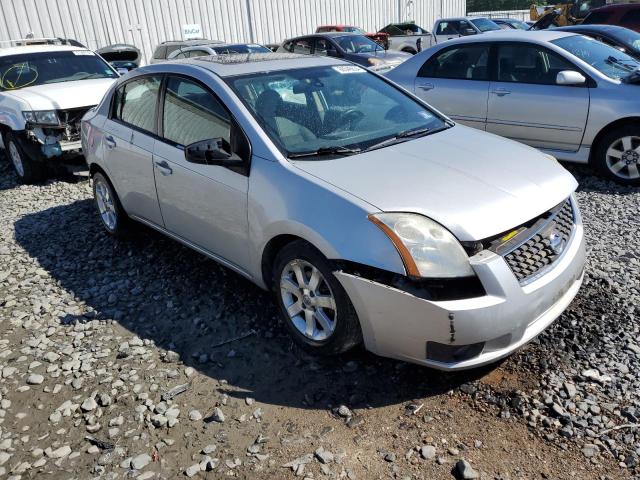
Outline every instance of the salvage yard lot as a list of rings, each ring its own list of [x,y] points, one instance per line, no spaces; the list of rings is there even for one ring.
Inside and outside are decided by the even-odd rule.
[[[186,472],[206,478],[294,478],[294,470],[314,478],[451,478],[456,461],[464,459],[485,478],[633,478],[640,453],[640,381],[637,376],[640,363],[640,241],[638,237],[640,192],[591,176],[589,170],[571,167],[581,184],[577,194],[589,243],[586,282],[570,308],[538,340],[497,366],[453,375],[380,358],[362,351],[331,359],[309,357],[294,346],[280,326],[269,295],[237,275],[166,238],[143,228],[132,240],[118,243],[104,234],[94,210],[89,183],[54,180],[40,186],[18,186],[7,162],[0,160],[0,478],[11,473],[24,478],[124,478],[126,474],[143,478],[176,478]],[[189,389],[164,402],[161,394],[186,383]],[[85,434],[115,445],[114,450],[91,444]]]

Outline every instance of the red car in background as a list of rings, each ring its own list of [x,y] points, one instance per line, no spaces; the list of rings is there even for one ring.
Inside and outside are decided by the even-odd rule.
[[[316,31],[315,33],[338,32],[345,32],[361,34],[371,39],[386,49],[388,49],[388,34],[380,32],[373,33],[369,32],[365,32],[362,28],[349,25],[335,24],[337,25],[324,25],[317,27]]]
[[[585,25],[592,25],[601,24],[622,26],[640,33],[640,4],[613,4],[592,10],[582,23]]]

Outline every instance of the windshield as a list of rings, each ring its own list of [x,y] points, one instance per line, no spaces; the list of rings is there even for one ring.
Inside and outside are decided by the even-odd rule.
[[[620,28],[615,30],[617,31],[611,33],[611,36],[617,39],[621,43],[637,52],[640,52],[640,33],[626,28]]]
[[[262,45],[254,44],[239,44],[237,45],[227,45],[220,47],[213,47],[213,50],[218,54],[232,54],[239,53],[237,54],[256,53],[267,53],[272,51]]]
[[[481,32],[484,32],[497,30],[501,30],[501,27],[491,20],[483,18],[478,19],[470,20]]]
[[[577,35],[561,38],[551,42],[579,58],[610,78],[616,79],[620,79],[627,76],[635,70],[640,68],[640,63],[628,55],[616,49],[589,37]]]
[[[74,51],[53,51],[23,54],[0,57],[0,91],[14,90],[29,86],[88,79],[103,78],[117,78],[118,74],[100,57],[87,50],[76,50]]]
[[[343,31],[352,33],[365,34],[365,31],[360,28],[351,26],[347,26],[343,28]]]
[[[347,36],[333,38],[346,53],[371,53],[377,51],[384,51],[383,48],[372,40],[362,35],[351,35]]]
[[[285,156],[311,159],[324,155],[356,153],[371,148],[376,148],[382,142],[389,144],[408,140],[412,137],[434,132],[447,126],[445,121],[398,89],[363,68],[353,65],[336,65],[239,76],[228,78],[227,82],[249,109],[257,121]]]
[[[510,20],[507,22],[515,28],[515,29],[528,30],[529,30],[530,26],[526,23],[522,21],[516,20]]]

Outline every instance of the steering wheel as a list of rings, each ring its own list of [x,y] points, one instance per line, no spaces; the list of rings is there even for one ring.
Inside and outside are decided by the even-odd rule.
[[[355,108],[349,108],[340,116],[340,120],[348,123],[348,129],[352,131],[355,125],[363,119],[365,115],[359,110]]]

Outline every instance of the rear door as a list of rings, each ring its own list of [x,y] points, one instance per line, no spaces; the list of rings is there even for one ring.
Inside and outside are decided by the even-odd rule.
[[[458,122],[479,129],[484,129],[487,115],[487,100],[490,82],[489,77],[489,61],[490,45],[482,43],[453,45],[438,52],[428,59],[419,71],[415,81],[414,92],[418,96]]]
[[[221,166],[191,163],[185,159],[185,147],[195,142],[216,138],[222,138],[231,145],[235,145],[234,135],[244,135],[236,125],[229,112],[214,93],[203,84],[189,77],[170,75],[167,79],[161,111],[162,133],[154,148],[154,162],[157,191],[166,230],[242,269],[247,268],[248,250],[248,228],[247,211],[248,171],[240,172]],[[251,159],[246,158],[247,165]]]
[[[140,76],[120,86],[115,93],[111,112],[104,125],[106,157],[106,162],[110,177],[127,214],[136,216],[158,225],[163,224],[158,203],[153,172],[152,154],[156,136],[156,110],[162,76],[154,75]]]
[[[573,151],[578,149],[582,140],[589,110],[589,89],[587,85],[575,86],[556,85],[556,77],[559,72],[565,70],[581,71],[566,59],[540,45],[523,42],[513,43],[501,42],[496,44],[496,81],[491,82],[488,105],[487,131],[519,141],[535,147]]]

